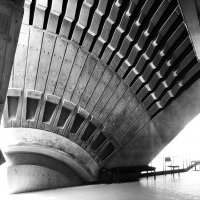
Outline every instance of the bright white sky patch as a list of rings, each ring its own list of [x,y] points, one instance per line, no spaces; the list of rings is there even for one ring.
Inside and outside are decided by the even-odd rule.
[[[171,157],[173,162],[172,164],[176,164],[181,166],[185,165],[191,161],[192,160],[200,160],[200,114],[193,119],[193,120],[189,122],[181,132],[164,148],[152,162],[151,164],[157,168],[158,170],[162,170],[163,168],[164,162],[164,158],[167,157]]]

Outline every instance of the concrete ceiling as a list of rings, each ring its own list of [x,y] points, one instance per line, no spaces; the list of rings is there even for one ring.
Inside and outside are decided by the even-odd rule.
[[[77,144],[82,148],[97,162],[99,166],[108,168],[124,166],[147,165],[152,159],[170,140],[174,138],[187,122],[200,111],[199,96],[196,92],[199,84],[200,67],[179,4],[176,0],[132,0],[128,1],[116,0],[70,0],[66,1],[58,0],[25,0],[24,16],[10,80],[6,103],[3,116],[5,128],[29,128],[45,130],[62,136]],[[193,101],[193,106],[189,105]]]

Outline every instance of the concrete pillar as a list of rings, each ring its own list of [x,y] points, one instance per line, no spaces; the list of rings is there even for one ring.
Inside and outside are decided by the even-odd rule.
[[[24,0],[1,0],[0,3],[0,24],[1,28],[0,33],[0,117],[1,117],[4,104],[8,87],[11,71],[14,59],[15,52],[19,35],[19,33],[22,21],[23,15],[23,10]]]

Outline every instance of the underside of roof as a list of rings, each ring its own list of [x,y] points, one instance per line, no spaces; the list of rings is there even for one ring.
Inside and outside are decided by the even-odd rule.
[[[82,154],[87,154],[91,164],[90,171],[96,165],[94,173],[98,173],[98,169],[107,168],[147,165],[163,147],[171,141],[185,125],[189,121],[200,111],[198,90],[199,86],[200,66],[198,60],[198,46],[195,42],[196,36],[190,27],[192,18],[188,15],[184,0],[131,0],[127,1],[119,0],[25,0],[24,15],[14,60],[3,116],[3,126],[8,129],[33,131],[37,130],[51,133],[66,140],[76,149],[71,143],[76,144]],[[193,20],[197,24],[199,15],[195,15]],[[73,155],[81,164],[79,158]],[[29,137],[22,134],[21,137]]]

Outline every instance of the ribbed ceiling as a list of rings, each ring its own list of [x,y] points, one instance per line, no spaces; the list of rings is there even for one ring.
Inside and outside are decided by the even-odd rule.
[[[25,13],[10,83],[5,114],[8,123],[4,126],[18,127],[23,126],[48,130],[69,138],[80,145],[93,156],[96,160],[100,162],[119,150],[123,150],[124,146],[136,137],[140,132],[157,114],[163,110],[199,77],[199,67],[179,5],[176,0],[115,0],[62,0],[27,0],[25,4]],[[18,110],[10,107],[13,105],[18,106]],[[163,144],[159,143],[157,150]]]
[[[66,38],[74,41],[99,58],[121,77],[131,90],[143,104],[151,117],[155,116],[158,112],[162,110],[178,95],[183,91],[185,87],[189,87],[192,82],[192,78],[198,73],[197,61],[189,38],[185,24],[183,21],[180,9],[176,0],[135,0],[125,1],[119,0],[115,1],[101,0],[87,0],[83,1],[79,0],[57,1],[26,1],[27,9],[30,10],[30,17],[26,17],[25,23],[36,26],[61,35]]]

